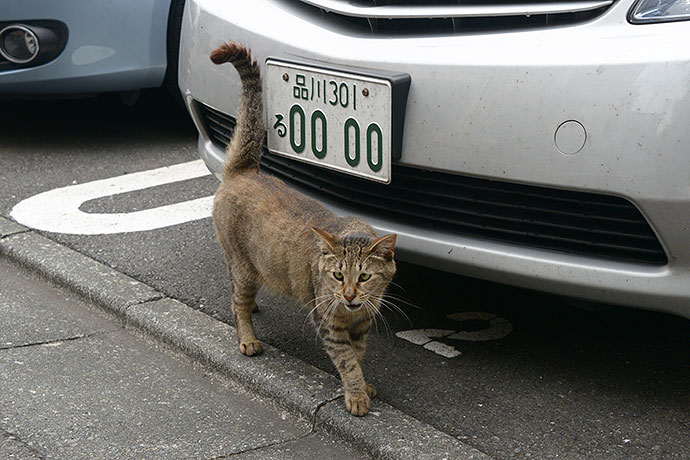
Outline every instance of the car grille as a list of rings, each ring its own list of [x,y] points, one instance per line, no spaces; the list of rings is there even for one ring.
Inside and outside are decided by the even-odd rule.
[[[304,7],[318,11],[323,21],[333,21],[354,31],[385,35],[398,34],[448,34],[502,31],[513,29],[548,27],[581,23],[601,16],[616,0],[429,0],[422,2],[415,0],[299,0]]]
[[[592,257],[663,266],[667,262],[666,255],[650,226],[635,206],[623,198],[586,192],[564,190],[483,179],[427,170],[393,164],[391,184],[381,184],[284,158],[265,152],[260,165],[263,170],[294,186],[314,193],[345,208],[369,213],[388,220],[448,233]],[[234,118],[198,102],[198,108],[206,130],[213,143],[223,147],[228,143],[234,127]]]

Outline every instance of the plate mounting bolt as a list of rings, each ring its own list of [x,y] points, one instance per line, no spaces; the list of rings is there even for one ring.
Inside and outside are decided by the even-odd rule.
[[[362,91],[362,95],[366,97],[369,95],[369,90],[366,88],[365,87]]]
[[[289,75],[286,73],[284,73],[282,77],[282,78],[284,81],[288,81],[289,79]]]

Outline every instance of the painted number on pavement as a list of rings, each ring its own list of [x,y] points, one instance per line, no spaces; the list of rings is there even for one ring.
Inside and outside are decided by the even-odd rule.
[[[458,356],[462,353],[451,346],[432,339],[441,338],[468,341],[481,341],[498,340],[508,335],[513,330],[513,326],[508,319],[492,313],[482,312],[460,312],[449,315],[447,317],[460,323],[473,320],[480,320],[488,322],[484,329],[469,331],[462,330],[458,331],[445,329],[416,329],[397,332],[395,336],[427,349],[447,358],[453,358]]]

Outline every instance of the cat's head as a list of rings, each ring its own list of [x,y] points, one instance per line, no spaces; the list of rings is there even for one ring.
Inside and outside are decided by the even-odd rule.
[[[321,294],[332,294],[336,301],[349,311],[357,311],[365,307],[378,308],[380,298],[391,281],[396,270],[394,255],[396,235],[392,234],[377,238],[358,232],[353,232],[342,235],[336,235],[314,228],[321,251],[319,265]]]

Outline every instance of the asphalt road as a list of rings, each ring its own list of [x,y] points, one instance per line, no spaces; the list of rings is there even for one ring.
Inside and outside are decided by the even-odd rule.
[[[364,371],[384,401],[499,459],[546,458],[581,459],[690,459],[690,323],[685,319],[658,313],[588,304],[575,307],[556,297],[456,276],[401,263],[393,294],[406,300],[398,303],[407,317],[389,311],[370,342]],[[130,109],[107,97],[74,101],[3,102],[0,114],[0,210],[5,217],[16,204],[41,192],[197,160],[196,133],[188,117],[159,92],[144,93],[139,104]],[[223,321],[231,322],[230,299],[224,263],[214,235],[210,217],[153,230],[103,235],[87,235],[44,232],[46,236],[90,256]],[[258,301],[262,309],[255,319],[258,338],[334,374],[335,370],[320,346],[303,308],[261,291]],[[191,179],[86,201],[79,209],[88,213],[130,213],[211,196],[218,184],[210,174]],[[466,340],[492,324],[483,318],[493,319],[501,339],[481,341]],[[498,315],[460,322],[448,316],[465,312],[480,312]],[[420,339],[419,329],[443,330],[446,337]],[[427,347],[397,337],[399,333]]]

